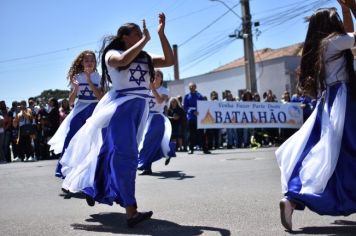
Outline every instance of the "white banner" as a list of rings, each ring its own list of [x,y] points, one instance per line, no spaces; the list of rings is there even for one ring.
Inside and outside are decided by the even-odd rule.
[[[285,104],[279,103],[253,102],[242,102],[198,101],[197,106],[198,113],[197,122],[199,129],[220,128],[299,128],[303,123],[303,112],[299,103],[289,103]]]

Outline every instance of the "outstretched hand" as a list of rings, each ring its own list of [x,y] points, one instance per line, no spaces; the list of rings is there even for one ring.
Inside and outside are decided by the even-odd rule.
[[[356,4],[355,0],[338,0],[338,1],[341,6],[350,8],[351,10],[355,10],[356,8]]]
[[[92,72],[93,71],[89,68],[84,68],[84,72],[86,81],[89,81],[90,80],[90,76]]]
[[[142,29],[143,37],[144,37],[146,42],[148,42],[151,38],[150,34],[146,26],[146,23],[144,18],[142,21]]]
[[[158,30],[158,34],[164,34],[165,23],[165,19],[166,19],[165,15],[162,11],[160,14],[159,12],[159,21]]]
[[[155,88],[153,81],[150,81],[149,85],[149,89],[152,91],[156,89]]]
[[[71,82],[72,85],[74,90],[77,90],[79,87],[79,83],[76,79],[72,79]]]

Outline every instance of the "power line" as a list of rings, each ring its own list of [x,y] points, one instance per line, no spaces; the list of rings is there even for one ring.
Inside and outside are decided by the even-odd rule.
[[[277,11],[281,9],[289,8],[293,6],[299,6],[306,3],[306,1],[304,0],[299,1],[294,3],[291,3],[287,5],[283,5],[278,7],[275,7],[271,9],[264,9],[266,10],[259,12],[254,13],[256,14],[264,13],[266,12],[270,14],[271,13],[275,11]],[[309,1],[308,3],[310,3]]]
[[[204,44],[197,48],[185,57],[184,56],[184,61],[189,61],[189,62],[193,61],[202,56],[203,56],[214,48],[222,42],[224,42],[229,39],[225,36],[227,35],[219,35],[219,36],[211,40],[208,40],[209,43]]]
[[[69,51],[78,48],[90,45],[100,42],[101,41],[94,41],[96,42],[91,42],[75,46],[67,48],[50,51],[36,54],[28,56],[14,58],[3,60],[0,61],[0,64],[5,63],[22,60],[29,59],[37,57],[39,57],[54,54],[65,51]]]
[[[42,62],[40,63],[43,63],[38,65],[22,66],[15,68],[12,66],[7,69],[3,70],[0,70],[0,75],[9,73],[20,72],[27,72],[35,70],[38,70],[38,68],[49,67],[57,66],[57,68],[59,64],[63,65],[64,63],[60,61],[54,61],[50,60],[52,61]],[[61,60],[63,60],[62,58]]]
[[[196,14],[207,10],[212,8],[213,7],[215,6],[208,6],[210,7],[206,7],[199,10],[188,13],[177,17],[171,19],[166,22],[170,22],[182,19],[183,18]]]
[[[217,18],[209,24],[206,26],[201,30],[196,33],[180,44],[177,46],[181,47],[190,41],[195,38],[200,34],[205,31],[205,30],[209,28],[222,18],[231,11],[229,10],[227,11],[223,14]],[[231,7],[231,9],[232,9],[239,5],[239,3]]]
[[[10,62],[22,60],[31,59],[37,57],[39,57],[54,54],[65,51],[68,51],[85,46],[91,45],[94,44],[101,42],[100,39],[99,41],[91,42],[62,49],[59,49],[51,51],[45,52],[27,56],[21,57],[12,58],[3,60],[0,61],[0,64]],[[190,16],[204,11],[212,8],[212,6],[208,6],[210,7],[207,7],[194,11],[191,12],[177,17],[169,20],[166,22],[170,22],[174,21],[179,20],[188,16]],[[171,4],[170,7],[171,8],[172,8]]]
[[[262,23],[262,27],[269,26],[268,30],[283,24],[290,21],[295,20],[302,15],[316,8],[320,7],[331,0],[317,0],[311,3],[304,1],[299,1],[295,3],[268,10],[269,13],[274,10],[281,9],[277,14],[270,15],[260,20]],[[210,43],[208,47],[203,46],[206,50],[203,49],[199,50],[195,50],[199,53],[194,53],[194,57],[186,64],[182,66],[182,70],[185,71],[195,66],[205,60],[214,55],[228,44],[233,43],[227,40],[220,43],[218,41],[212,44]],[[196,37],[219,20],[231,10],[229,10],[220,16],[205,27],[179,45],[181,47]],[[236,7],[239,4],[235,4],[232,8]]]
[[[314,2],[308,1],[307,3],[304,1],[300,1],[293,4],[286,6],[282,6],[278,8],[283,10],[265,17],[258,20],[261,24],[260,25],[261,28],[267,27],[268,28],[264,30],[264,32],[271,29],[279,26],[296,19],[306,13],[314,10],[324,5],[328,2],[330,2],[330,0],[314,0]],[[276,9],[271,9],[271,11],[275,10]]]
[[[214,45],[195,57],[195,58],[185,65],[182,66],[182,70],[185,71],[195,66],[209,58],[217,53],[222,49],[225,48],[232,43],[236,41],[235,40],[228,38],[226,40],[222,41],[221,42]]]

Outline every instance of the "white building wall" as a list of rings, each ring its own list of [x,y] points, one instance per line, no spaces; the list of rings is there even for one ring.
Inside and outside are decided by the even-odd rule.
[[[261,75],[257,80],[259,85],[259,94],[262,96],[263,93],[270,89],[276,96],[279,100],[282,94],[286,89],[286,87],[290,86],[289,78],[291,78],[286,74],[285,63],[285,62],[281,60],[273,60],[275,61],[270,61],[264,62],[263,69],[263,71]]]
[[[185,93],[185,80],[180,80],[176,81],[167,81],[167,87],[169,91],[169,97],[177,96],[179,95],[183,96]]]
[[[222,99],[222,92],[226,90],[230,90],[234,96],[238,96],[238,91],[246,88],[244,69],[244,65],[239,67],[223,71],[213,72],[192,77],[187,78],[177,81],[168,81],[167,85],[170,92],[170,96],[176,96],[180,95],[183,96],[189,92],[188,84],[194,81],[197,85],[197,90],[204,96],[210,97],[210,92],[214,90],[219,93],[219,99]],[[270,89],[271,89],[279,100],[281,96],[286,89],[290,91],[292,85],[291,82],[291,76],[289,72],[294,69],[300,64],[295,62],[300,60],[299,57],[284,57],[256,63],[256,76],[257,90],[261,97],[263,93]],[[295,68],[291,67],[295,66]]]
[[[169,96],[176,96],[180,95],[183,96],[189,92],[189,88],[188,86],[190,82],[195,82],[197,86],[197,91],[201,93],[204,96],[210,97],[210,92],[214,91],[218,92],[220,100],[222,97],[222,92],[226,90],[230,90],[234,96],[238,96],[238,90],[246,88],[245,87],[244,68],[235,68],[229,70],[214,72],[187,78],[177,81],[168,81],[167,85],[169,89]]]

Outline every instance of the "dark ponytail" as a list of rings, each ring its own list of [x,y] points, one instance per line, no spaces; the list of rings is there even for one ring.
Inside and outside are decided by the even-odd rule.
[[[147,58],[148,67],[149,69],[150,81],[153,82],[155,74],[153,63],[151,56],[145,51],[141,51],[137,57],[136,56],[137,60],[139,58]]]
[[[103,88],[107,88],[109,82],[111,83],[112,81],[108,73],[107,67],[105,61],[105,56],[108,51],[112,49],[116,50],[120,50],[125,51],[125,44],[122,40],[123,35],[129,35],[134,28],[139,29],[138,25],[134,23],[126,23],[119,28],[116,36],[108,36],[104,38],[103,42],[102,47],[99,54],[99,58],[101,58],[102,77],[100,83]],[[150,55],[144,51],[141,51],[133,61],[137,59],[147,59],[149,70],[150,80],[152,81],[154,78],[154,69],[152,59]],[[130,64],[124,67],[118,67],[117,70],[119,71],[124,70],[128,68],[132,62]]]
[[[119,39],[115,36],[108,36],[104,38],[101,50],[100,51],[99,56],[101,63],[102,74],[101,81],[101,87],[105,88],[105,90],[108,86],[109,81],[110,83],[112,82],[110,76],[109,76],[107,67],[105,61],[105,56],[106,54],[109,50],[118,48],[119,44],[120,44]]]
[[[355,74],[353,60],[354,62],[354,57],[352,52],[351,49],[347,49],[349,50],[345,50],[344,56],[346,61],[346,69],[349,77],[349,81],[350,93],[352,97],[353,100],[356,100],[356,78]]]

